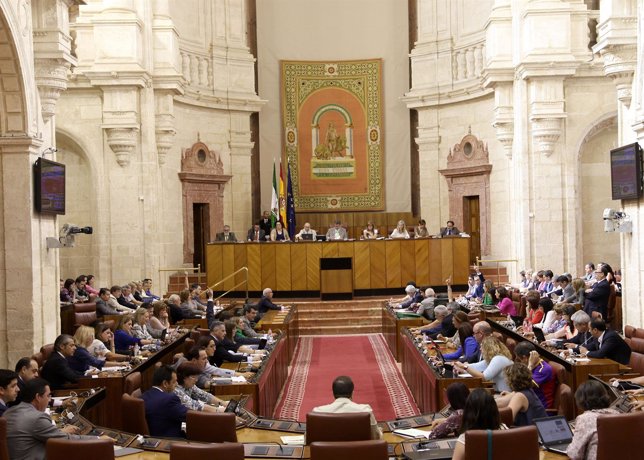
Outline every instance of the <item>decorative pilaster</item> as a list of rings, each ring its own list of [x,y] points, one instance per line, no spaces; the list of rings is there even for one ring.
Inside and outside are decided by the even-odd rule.
[[[43,118],[46,123],[53,117],[56,112],[56,105],[61,93],[67,89],[67,73],[71,66],[71,62],[64,59],[43,59],[35,59],[35,79],[41,101],[41,109]]]

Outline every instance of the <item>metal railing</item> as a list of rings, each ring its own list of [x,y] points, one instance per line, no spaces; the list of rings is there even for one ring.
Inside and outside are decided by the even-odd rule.
[[[476,263],[477,269],[484,263],[496,263],[497,279],[497,283],[500,278],[500,266],[499,264],[503,262],[511,262],[518,263],[518,259],[480,259],[477,255],[476,259]]]
[[[159,275],[160,286],[168,286],[169,277],[164,280],[166,282],[161,282],[161,272],[177,272],[184,273],[188,271],[197,272],[198,282],[200,285],[202,276],[200,263],[195,267],[189,267],[167,268],[162,268],[158,269]]]
[[[214,299],[215,302],[220,299],[226,295],[231,292],[236,288],[245,284],[245,299],[249,299],[248,292],[248,267],[244,266],[232,273],[225,277],[221,280],[210,286],[207,287],[214,291],[214,288],[222,284],[227,280],[235,276],[243,271],[245,274],[245,279],[241,282],[236,284],[230,289],[225,292]]]

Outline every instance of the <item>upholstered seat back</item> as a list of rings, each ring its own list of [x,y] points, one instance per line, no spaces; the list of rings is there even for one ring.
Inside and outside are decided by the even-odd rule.
[[[83,460],[87,459],[98,460],[114,460],[114,450],[112,441],[105,439],[77,440],[73,440],[62,438],[52,438],[47,441],[46,448],[47,460]]]
[[[209,444],[192,444],[177,442],[170,445],[170,460],[215,460],[219,459],[232,460],[244,460],[244,445],[237,443]]]
[[[324,413],[314,413],[312,412],[307,414],[307,431],[306,433],[307,443],[311,443],[319,441],[352,441],[371,440],[370,413],[340,413],[336,414]]]
[[[598,417],[597,422],[597,433],[598,437],[597,452],[597,460],[611,460],[615,459],[626,460],[637,460],[641,459],[644,451],[644,438],[641,433],[644,433],[644,412],[640,411],[626,414],[610,415],[603,415]]]
[[[216,443],[231,442],[237,442],[236,427],[236,418],[234,413],[218,413],[206,412],[188,411],[186,419],[186,430],[187,440]]]
[[[388,460],[387,442],[383,440],[369,440],[367,441],[335,442],[315,442],[310,445],[311,460]]]
[[[122,429],[127,432],[136,434],[149,435],[149,430],[145,414],[145,404],[143,400],[124,393],[122,396],[121,403]]]
[[[492,458],[495,460],[516,460],[519,458],[522,460],[539,460],[539,447],[537,430],[535,426],[528,426],[506,430],[492,430]],[[487,430],[470,430],[465,433],[465,460],[488,460],[488,434]]]

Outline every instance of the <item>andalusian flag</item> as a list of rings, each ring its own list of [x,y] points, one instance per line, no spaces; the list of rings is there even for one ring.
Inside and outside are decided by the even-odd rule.
[[[273,186],[272,190],[271,211],[271,227],[274,228],[276,222],[279,218],[279,207],[277,187],[276,176],[275,163],[274,161],[273,174]]]
[[[284,177],[282,169],[281,160],[280,163],[280,177],[279,200],[279,219],[284,227],[286,226],[286,197],[284,181]]]

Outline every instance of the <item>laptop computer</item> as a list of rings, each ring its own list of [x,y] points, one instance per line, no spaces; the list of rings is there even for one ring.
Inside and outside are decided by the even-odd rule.
[[[311,233],[302,233],[301,235],[300,233],[300,238],[304,241],[312,241],[313,239],[313,234]]]
[[[534,419],[533,420],[538,432],[542,444],[547,450],[565,455],[568,445],[572,442],[573,434],[567,421],[564,416],[553,416]]]
[[[593,379],[599,382],[604,386],[611,401],[611,403],[609,407],[621,413],[627,413],[631,412],[634,406],[633,402],[630,400],[629,396],[623,393],[616,387],[596,376],[589,373],[589,378]]]
[[[542,329],[538,327],[533,327],[532,331],[533,331],[534,334],[536,339],[537,339],[538,343],[542,343],[546,341],[544,333]]]

